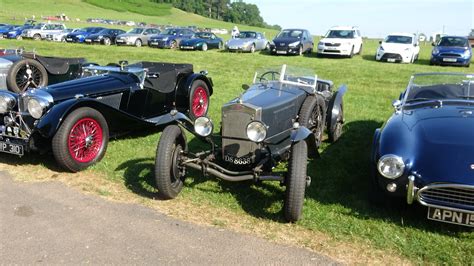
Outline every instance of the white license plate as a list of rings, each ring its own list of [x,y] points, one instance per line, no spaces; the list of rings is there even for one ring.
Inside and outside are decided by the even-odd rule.
[[[287,51],[278,51],[275,53],[280,54],[287,54]]]
[[[154,45],[158,45],[158,42],[152,42],[149,44]]]
[[[68,38],[65,40],[69,41],[72,41],[72,38]]]
[[[90,39],[85,39],[85,42],[92,42],[92,40]]]
[[[116,40],[117,43],[122,43],[126,41],[123,40]]]
[[[189,46],[183,46],[182,49],[195,49],[193,47]]]
[[[443,61],[446,62],[457,62],[457,59],[455,58],[443,58]]]
[[[388,62],[396,62],[396,59],[392,58],[388,58],[387,61]]]
[[[23,146],[21,145],[13,144],[4,142],[0,142],[0,152],[2,152],[14,154],[19,155],[23,155]]]
[[[448,210],[444,209],[429,207],[427,217],[428,219],[442,222],[460,225],[472,227],[474,227],[474,213],[469,213],[465,212]]]
[[[335,47],[327,47],[324,49],[329,50],[336,50],[339,48]]]

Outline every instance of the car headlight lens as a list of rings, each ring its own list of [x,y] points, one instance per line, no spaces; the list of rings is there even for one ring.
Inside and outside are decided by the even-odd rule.
[[[261,142],[266,138],[267,130],[266,126],[262,123],[258,121],[256,121],[249,123],[247,126],[247,130],[246,132],[249,139],[254,142]]]
[[[170,38],[166,37],[161,40],[163,41],[168,41],[169,39]]]
[[[275,46],[275,43],[272,41],[270,41],[270,45],[273,46]]]
[[[13,31],[10,31],[9,34],[15,34],[17,32]]]
[[[194,123],[194,129],[197,134],[201,136],[206,137],[210,135],[212,133],[213,129],[213,124],[211,120],[209,118],[205,117],[200,117],[196,119]]]
[[[318,46],[324,46],[326,44],[324,42],[320,42],[319,41]]]
[[[3,93],[1,94],[0,95],[0,113],[5,113],[9,111],[16,105],[16,101],[15,97],[9,94]]]
[[[103,37],[104,36],[100,35],[99,34],[98,39],[102,39]]]
[[[439,53],[439,49],[438,48],[434,48],[432,52],[432,54],[436,55],[437,54]]]
[[[465,50],[463,54],[466,58],[467,57],[470,55],[470,50]]]
[[[35,98],[30,98],[27,103],[27,107],[28,111],[33,118],[38,119],[42,116],[48,104],[48,103],[39,99]]]
[[[405,169],[405,164],[402,159],[401,157],[394,155],[389,154],[391,155],[385,155],[380,158],[377,165],[379,173],[383,176],[390,179],[395,179],[401,176],[403,173]]]
[[[291,47],[295,47],[299,45],[300,43],[298,40],[297,42],[291,43],[287,46]]]

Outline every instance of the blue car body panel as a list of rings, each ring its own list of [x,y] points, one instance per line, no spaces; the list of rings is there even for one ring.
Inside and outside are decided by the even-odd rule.
[[[430,63],[432,64],[449,65],[459,65],[468,66],[472,58],[472,52],[471,47],[466,37],[452,36],[444,36],[438,44],[434,46],[432,51]],[[465,45],[459,46],[446,46],[440,45],[444,37],[445,38],[454,38],[458,38],[465,39]]]
[[[95,34],[104,29],[105,28],[99,27],[91,27],[87,28],[84,28],[87,30],[83,31],[77,31],[66,35],[66,41],[69,42],[74,42],[81,43],[89,36],[93,34]]]

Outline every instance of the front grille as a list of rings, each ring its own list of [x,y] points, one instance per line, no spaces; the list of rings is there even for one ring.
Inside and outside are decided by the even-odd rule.
[[[445,57],[461,57],[461,56],[460,54],[450,53],[441,53],[440,56]]]
[[[393,59],[398,60],[402,60],[402,58],[400,54],[392,53],[386,53],[382,56],[382,60]]]
[[[436,185],[429,185],[421,189],[418,193],[418,199],[422,204],[426,205],[443,206],[450,207],[458,209],[463,209],[474,210],[474,186],[463,185],[449,184],[438,184]]]
[[[322,52],[329,53],[339,53],[342,51],[338,50],[325,50]]]
[[[325,46],[339,47],[341,44],[339,43],[325,43]]]

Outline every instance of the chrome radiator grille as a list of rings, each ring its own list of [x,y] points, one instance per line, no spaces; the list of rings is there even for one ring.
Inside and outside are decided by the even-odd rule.
[[[429,205],[447,206],[460,209],[467,209],[474,210],[474,186],[463,185],[449,184],[439,184],[435,185],[430,185],[423,188],[418,192],[418,200],[422,203]]]

